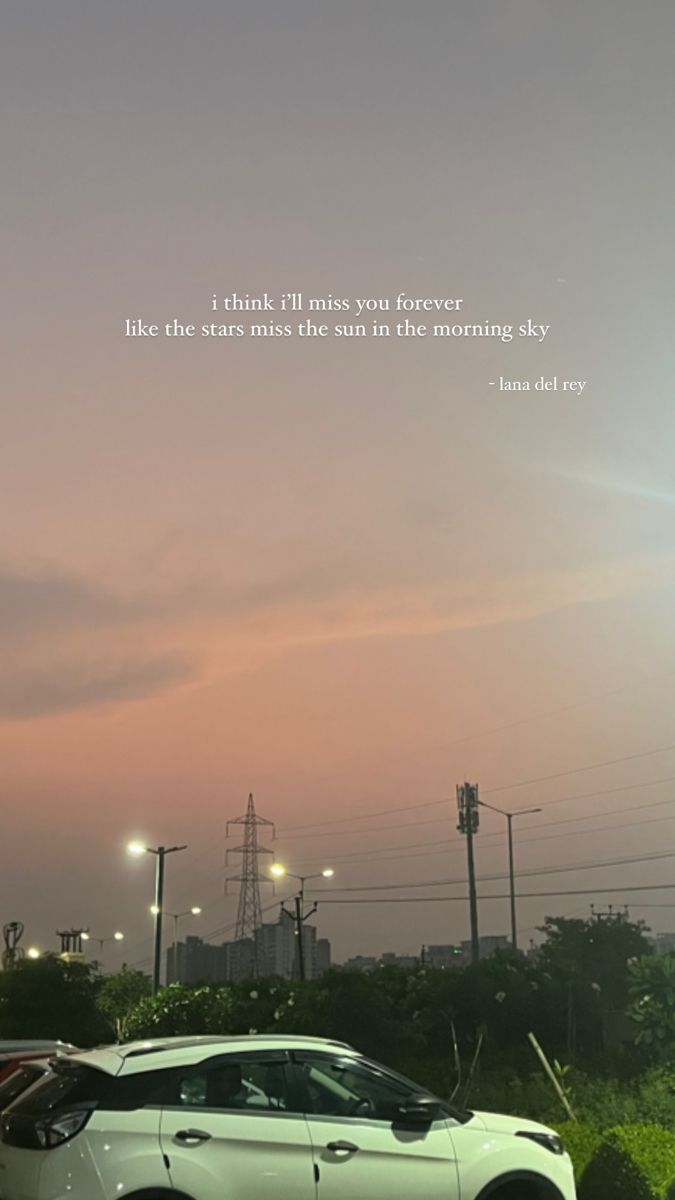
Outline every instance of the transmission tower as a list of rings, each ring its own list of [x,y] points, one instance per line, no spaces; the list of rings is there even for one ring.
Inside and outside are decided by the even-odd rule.
[[[262,923],[260,892],[259,856],[265,854],[274,856],[272,851],[258,844],[258,827],[263,826],[271,828],[274,836],[274,823],[257,815],[255,811],[253,795],[249,794],[246,814],[226,822],[226,837],[230,835],[230,826],[244,826],[244,844],[226,849],[226,866],[233,854],[241,855],[240,865],[241,875],[229,877],[228,881],[240,881],[240,887],[235,937],[235,942],[249,938],[255,943],[255,933]]]

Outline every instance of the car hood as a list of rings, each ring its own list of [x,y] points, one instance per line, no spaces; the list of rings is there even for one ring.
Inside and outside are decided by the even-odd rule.
[[[515,1134],[519,1132],[536,1132],[548,1134],[556,1132],[550,1128],[538,1122],[524,1118],[503,1114],[473,1110],[473,1121],[490,1133]]]

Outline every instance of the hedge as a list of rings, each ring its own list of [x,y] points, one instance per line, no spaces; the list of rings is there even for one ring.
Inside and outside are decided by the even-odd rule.
[[[594,1127],[580,1123],[570,1121],[566,1123],[556,1124],[556,1129],[560,1134],[571,1157],[578,1190],[589,1165],[601,1146],[603,1139],[603,1134]]]
[[[601,1135],[583,1126],[576,1132],[565,1126],[564,1133],[575,1167],[579,1200],[675,1200],[675,1132],[658,1125],[632,1125],[616,1127]],[[593,1135],[598,1140],[592,1148]]]

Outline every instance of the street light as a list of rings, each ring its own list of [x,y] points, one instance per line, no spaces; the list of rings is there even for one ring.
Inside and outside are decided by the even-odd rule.
[[[26,952],[28,959],[35,960],[40,958],[42,953],[38,948],[34,947],[29,947]]]
[[[303,939],[302,935],[304,923],[317,909],[317,901],[308,912],[304,913],[304,885],[309,879],[332,878],[336,872],[331,868],[325,868],[321,872],[303,876],[288,871],[286,867],[281,864],[273,864],[270,868],[270,873],[277,878],[289,877],[298,880],[300,884],[299,893],[294,897],[295,916],[287,912],[282,902],[281,911],[294,920],[297,942],[296,947],[298,971],[298,977],[302,982],[305,978],[305,965]]]
[[[124,938],[124,933],[118,930],[113,933],[114,934],[103,938],[91,935],[89,931],[82,931],[81,937],[84,942],[91,940],[98,943],[99,947],[99,953],[102,953],[104,944],[111,941],[121,942]]]
[[[516,907],[515,902],[515,885],[512,822],[515,817],[541,812],[541,807],[534,807],[510,812],[491,805],[479,799],[480,805],[505,817],[507,821],[508,831],[509,876],[510,886],[511,937],[512,949],[517,951]]]
[[[200,906],[193,906],[188,910],[177,913],[167,913],[167,916],[172,917],[174,922],[174,937],[173,941],[174,957],[174,970],[178,980],[179,973],[177,967],[178,924],[181,919],[187,916],[197,916],[201,914],[202,910]],[[167,979],[168,977],[168,962],[167,964]]]
[[[164,860],[168,854],[186,849],[187,845],[151,848],[138,841],[132,841],[127,844],[127,852],[133,856],[139,857],[146,853],[156,855],[155,900],[152,910],[155,918],[154,933],[154,948],[153,981],[152,990],[154,995],[160,986],[161,965],[162,927],[162,910],[164,887]]]

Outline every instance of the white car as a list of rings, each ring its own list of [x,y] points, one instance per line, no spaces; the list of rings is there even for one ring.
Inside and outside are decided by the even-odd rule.
[[[252,1200],[575,1200],[572,1165],[558,1135],[541,1124],[519,1118],[456,1110],[412,1082],[341,1043],[310,1037],[243,1036],[174,1038],[111,1046],[54,1060],[51,1071],[16,1099],[0,1116],[0,1200]]]

